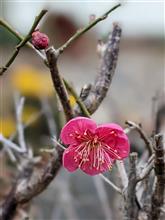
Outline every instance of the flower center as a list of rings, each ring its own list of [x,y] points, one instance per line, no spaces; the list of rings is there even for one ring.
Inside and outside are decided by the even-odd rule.
[[[104,136],[99,137],[97,134],[93,133],[89,130],[85,130],[84,134],[77,131],[75,131],[74,135],[77,140],[80,143],[75,151],[78,153],[74,156],[75,162],[79,161],[79,168],[81,168],[86,162],[90,161],[91,163],[91,170],[92,168],[92,167],[97,169],[102,169],[103,164],[107,164],[108,168],[109,166],[109,169],[112,164],[105,159],[105,154],[109,153],[116,158],[120,159],[120,158],[117,151],[112,147],[104,143]],[[115,137],[116,135],[117,134],[113,131],[109,134]]]
[[[77,131],[75,131],[75,138],[82,143],[84,143],[86,146],[86,144],[92,148],[101,146],[101,143],[98,136],[97,135],[92,133],[92,132],[88,130],[84,130],[86,131],[82,134],[78,134],[80,133]]]

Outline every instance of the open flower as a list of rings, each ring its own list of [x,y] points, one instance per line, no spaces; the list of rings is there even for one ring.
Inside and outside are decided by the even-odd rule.
[[[72,172],[79,168],[86,173],[90,175],[95,175],[106,171],[110,169],[115,160],[121,160],[129,155],[130,146],[128,139],[123,130],[119,125],[112,123],[105,124],[97,126],[95,122],[91,119],[84,117],[76,117],[68,122],[63,128],[60,136],[62,141],[65,145],[69,145],[67,149],[64,151],[63,158],[63,165],[68,171]]]

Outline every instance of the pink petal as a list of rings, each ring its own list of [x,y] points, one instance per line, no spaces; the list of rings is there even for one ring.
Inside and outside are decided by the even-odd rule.
[[[122,159],[128,156],[130,151],[130,146],[128,138],[124,132],[124,131],[119,125],[111,123],[112,124],[106,124],[98,126],[98,127],[96,130],[96,132],[101,140],[102,140],[103,144],[106,143],[104,144],[108,146],[112,149],[111,150],[107,150],[106,148],[106,152],[110,155],[109,156],[115,159]],[[114,131],[115,133],[112,132]],[[116,157],[115,155],[116,152]],[[113,152],[110,152],[111,151]]]
[[[114,160],[110,158],[108,154],[105,152],[104,151],[104,156],[105,162],[102,164],[101,164],[99,168],[96,165],[94,168],[93,163],[93,159],[92,157],[94,156],[90,155],[90,160],[82,164],[81,168],[80,169],[87,174],[93,176],[104,172],[110,170],[111,167],[114,161]]]
[[[78,167],[79,163],[78,161],[75,161],[75,157],[74,159],[76,153],[75,152],[76,147],[71,146],[69,147],[64,151],[63,156],[63,165],[67,170],[71,172],[75,171]]]
[[[113,123],[109,123],[107,124],[99,125],[96,130],[96,134],[98,135],[100,140],[103,141],[110,146],[114,146],[116,142],[116,139],[113,133],[114,132],[117,134],[115,135],[119,134],[123,134],[124,131],[123,130],[119,125]]]
[[[102,137],[102,135],[104,136],[105,134],[109,134],[109,132],[114,131],[118,133],[123,133],[124,131],[122,127],[117,124],[113,123],[108,123],[100,125],[99,125],[96,130],[97,134],[98,132]]]
[[[127,136],[123,133],[123,134],[118,136],[117,141],[115,148],[116,149],[118,154],[121,158],[122,159],[128,157],[128,156],[130,152],[130,144]]]
[[[79,133],[81,136],[87,129],[90,130],[92,132],[94,132],[97,126],[95,122],[93,120],[86,117],[77,117],[71,120],[62,128],[60,136],[61,139],[64,144],[77,144],[78,142],[76,138],[75,137],[75,132]]]

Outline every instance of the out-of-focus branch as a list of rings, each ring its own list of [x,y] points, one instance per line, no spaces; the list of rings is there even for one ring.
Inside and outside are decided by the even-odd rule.
[[[148,220],[159,220],[160,215],[162,206],[163,206],[164,201],[165,189],[165,152],[163,144],[163,135],[160,134],[155,136],[155,158],[154,162],[155,168],[156,182],[154,191],[152,195],[151,204],[151,210],[148,217]]]
[[[96,78],[95,82],[92,86],[88,95],[84,102],[85,105],[90,114],[94,113],[97,109],[106,95],[110,85],[115,72],[117,61],[119,50],[119,45],[121,34],[121,29],[118,24],[114,23],[113,28],[112,35],[110,35],[106,46],[106,49],[101,61],[101,66],[98,74]],[[77,107],[76,112],[77,116],[81,114],[81,109]]]
[[[116,161],[116,163],[121,180],[123,189],[124,191],[128,185],[128,178],[124,164],[124,162],[122,161]]]
[[[6,64],[6,65],[0,68],[0,75],[2,75],[8,68],[13,62],[17,56],[20,50],[29,40],[31,38],[31,34],[33,33],[36,28],[38,24],[42,18],[47,12],[47,10],[42,10],[38,16],[36,16],[35,20],[29,32],[25,37],[25,38],[22,39],[20,43],[16,46],[14,51],[12,55]],[[2,22],[1,20],[1,24],[3,24]]]
[[[17,122],[17,126],[18,138],[19,144],[23,151],[26,152],[27,152],[27,149],[25,141],[24,133],[24,129],[22,121],[22,116],[23,110],[25,99],[24,97],[19,98],[19,94],[18,97],[16,94],[15,101],[16,116]]]
[[[44,167],[42,171],[37,169],[34,169],[34,165],[32,161],[28,160],[26,164],[24,166],[18,177],[16,182],[12,189],[8,195],[2,206],[2,212],[0,218],[0,219],[7,220],[13,219],[13,217],[16,211],[17,206],[25,203],[28,202],[34,197],[43,191],[50,183],[57,174],[61,166],[62,155],[63,151],[60,146],[56,146],[56,149],[55,149],[53,154],[48,163]]]
[[[124,220],[131,220],[136,219],[137,215],[137,211],[136,194],[137,175],[137,170],[136,166],[137,162],[137,153],[133,152],[135,153],[131,153],[129,157],[129,162],[130,162],[128,180],[128,185],[125,191],[125,207]]]
[[[138,177],[137,175],[137,182],[139,182],[143,180],[149,175],[153,168],[154,164],[154,156],[151,156],[151,158],[140,173]]]
[[[112,182],[106,177],[102,174],[99,174],[100,177],[108,184],[117,192],[120,194],[122,194],[122,190]]]
[[[150,141],[150,140],[147,136],[143,129],[137,124],[131,121],[127,121],[125,122],[128,126],[133,127],[138,131],[138,132],[145,143],[149,153],[149,155],[152,155],[153,151],[152,141]]]
[[[59,55],[64,52],[64,50],[68,47],[77,39],[82,35],[95,26],[98,22],[102,21],[107,18],[109,14],[119,7],[121,6],[121,4],[117,4],[117,5],[113,7],[101,16],[96,19],[88,25],[85,27],[77,31],[66,43],[57,50]]]
[[[54,86],[55,89],[58,95],[64,110],[64,111],[67,121],[74,117],[74,114],[72,108],[70,104],[70,102],[67,91],[64,84],[63,80],[60,75],[58,70],[57,63],[57,57],[56,50],[52,47],[51,47],[47,49],[46,54],[50,70],[52,79]]]
[[[21,146],[18,146],[18,145],[14,143],[10,140],[6,138],[1,134],[0,135],[0,142],[5,145],[7,146],[5,147],[8,147],[16,152],[20,153],[24,153],[25,151],[24,150],[19,147]]]
[[[41,99],[41,103],[44,114],[47,120],[47,123],[50,135],[53,137],[54,135],[55,137],[57,133],[57,129],[56,124],[54,119],[53,114],[49,101],[46,97],[42,97]]]

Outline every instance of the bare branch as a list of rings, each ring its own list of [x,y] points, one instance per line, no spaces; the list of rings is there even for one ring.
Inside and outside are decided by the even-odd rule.
[[[118,170],[122,183],[123,189],[127,189],[126,188],[128,185],[128,178],[124,164],[124,162],[122,161],[116,161],[117,166]]]
[[[86,108],[86,107],[77,94],[73,87],[72,88],[68,82],[64,80],[64,81],[66,88],[68,91],[69,92],[72,94],[80,108],[81,108],[81,110],[84,116],[89,117],[90,117],[90,115],[87,109]]]
[[[155,136],[155,162],[154,160],[155,167],[156,183],[154,191],[152,196],[151,203],[151,211],[148,217],[148,220],[159,220],[161,209],[164,203],[165,185],[165,154],[163,144],[163,135],[160,134]]]
[[[43,170],[34,170],[34,166],[33,161],[28,160],[24,166],[23,166],[22,170],[19,175],[15,184],[5,200],[2,206],[2,212],[0,218],[1,219],[5,220],[9,220],[13,219],[13,217],[17,208],[17,206],[25,203],[29,201],[43,191],[50,183],[57,174],[61,166],[62,157],[63,149],[62,149],[58,146],[57,145],[52,156],[48,163],[48,164],[43,166]]]
[[[36,16],[35,20],[29,32],[26,36],[26,37],[21,40],[21,41],[16,47],[12,55],[6,64],[6,65],[0,68],[0,75],[4,75],[3,74],[9,67],[13,62],[17,56],[21,48],[30,40],[31,36],[31,35],[34,31],[36,28],[38,24],[42,18],[47,12],[47,10],[43,10],[38,14],[40,15]],[[1,20],[1,24],[5,24],[2,22]]]
[[[122,190],[113,183],[106,177],[102,174],[99,174],[100,177],[107,183],[117,192],[120,194],[122,194]]]
[[[86,107],[90,114],[91,114],[96,111],[99,106],[105,97],[109,88],[110,85],[115,72],[117,61],[119,50],[119,45],[121,34],[121,29],[118,24],[114,24],[112,34],[113,35],[109,37],[104,55],[101,61],[101,66],[99,72],[97,76],[94,84],[91,88],[89,94],[85,100],[84,99],[84,103]],[[79,115],[81,114],[81,109],[78,107],[76,110],[76,114]]]
[[[101,203],[102,209],[104,213],[105,217],[106,220],[112,220],[112,215],[111,210],[109,206],[108,196],[106,190],[103,180],[104,179],[99,178],[99,176],[96,176],[93,178],[96,189]]]
[[[23,37],[21,34],[14,30],[14,28],[9,25],[6,21],[2,20],[0,20],[0,25],[2,25],[4,27],[18,39],[21,41],[24,39],[24,35]],[[42,55],[42,52],[36,49],[35,48],[28,40],[25,45],[32,49],[39,55],[42,60],[43,58],[43,60],[46,65],[46,57],[43,53]]]
[[[59,73],[57,65],[57,59],[56,50],[52,47],[51,47],[47,49],[46,53],[49,66],[54,87],[59,97],[64,110],[67,121],[74,117],[73,111],[71,105],[70,106],[70,101],[68,95],[63,81]]]
[[[152,155],[153,151],[153,148],[152,143],[145,133],[143,129],[137,124],[131,121],[126,121],[127,122],[125,123],[131,127],[133,127],[137,130],[141,137],[144,141],[149,152],[149,155]]]
[[[120,6],[122,5],[120,4],[118,4],[112,8],[105,13],[100,17],[96,19],[95,20],[85,27],[77,31],[65,44],[58,49],[58,53],[59,55],[64,52],[65,49],[69,47],[72,43],[82,35],[95,26],[98,22],[102,21],[108,17],[108,15]]]
[[[128,186],[126,190],[125,191],[125,209],[124,220],[131,220],[136,219],[137,213],[137,200],[136,195],[137,173],[136,165],[137,163],[137,153],[133,152],[135,153],[131,153],[129,157],[130,165],[130,167],[128,179]]]
[[[25,99],[24,97],[19,98],[19,95],[16,95],[15,100],[16,117],[17,121],[17,126],[18,138],[19,144],[23,151],[26,152],[27,152],[27,149],[25,141],[24,132],[24,128],[22,122],[22,116],[23,110]]]
[[[41,97],[41,103],[44,114],[47,120],[48,128],[49,128],[49,132],[51,136],[56,136],[57,134],[57,130],[53,115],[53,113],[51,107],[47,98],[43,97]]]
[[[137,182],[139,182],[143,180],[149,175],[153,168],[154,162],[153,158],[149,163],[147,163],[145,167],[143,169],[140,174],[137,178]]]
[[[11,141],[12,140],[6,139],[1,133],[0,136],[0,142],[11,148],[13,150],[18,153],[24,153],[25,151],[24,150],[19,147],[21,146],[19,146]]]

